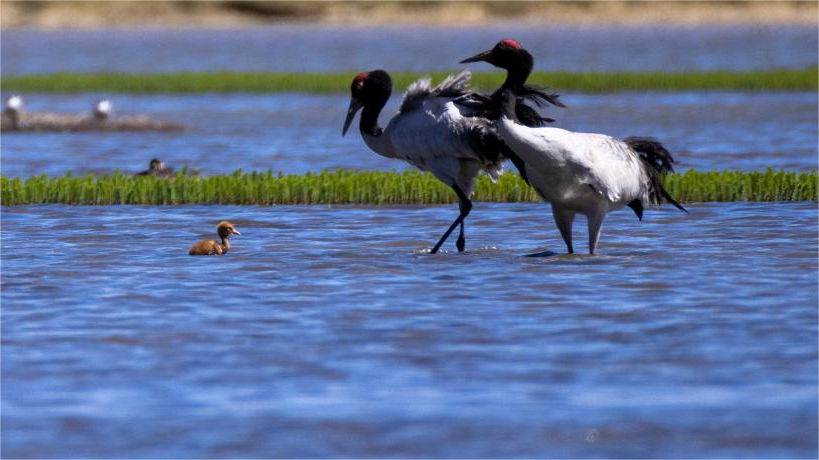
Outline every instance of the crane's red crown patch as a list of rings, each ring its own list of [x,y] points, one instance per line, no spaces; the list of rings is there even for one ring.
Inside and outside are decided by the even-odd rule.
[[[354,79],[352,83],[351,87],[354,91],[358,91],[362,89],[364,85],[364,81],[369,77],[370,73],[365,71],[358,74]]]
[[[511,39],[505,39],[500,41],[500,44],[517,50],[522,49],[522,47],[520,43],[515,40]]]

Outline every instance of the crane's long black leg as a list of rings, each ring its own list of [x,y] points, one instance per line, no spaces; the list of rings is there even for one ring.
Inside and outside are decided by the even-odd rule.
[[[456,242],[456,247],[459,253],[464,251],[465,247],[464,222],[462,219],[460,226],[459,236]]]
[[[451,186],[458,196],[460,203],[460,211],[459,215],[440,239],[436,245],[432,248],[431,253],[433,254],[437,253],[441,246],[447,239],[455,228],[456,226],[461,225],[460,235],[457,243],[458,251],[462,252],[465,246],[465,242],[463,222],[471,210],[472,204],[468,197],[460,189],[457,185]]]
[[[465,196],[460,203],[460,212],[463,217],[461,220],[459,237],[456,243],[456,246],[459,252],[463,252],[465,248],[465,219],[471,210],[472,204],[470,200]]]

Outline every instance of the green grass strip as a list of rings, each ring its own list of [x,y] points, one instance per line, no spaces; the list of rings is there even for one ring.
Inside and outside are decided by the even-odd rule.
[[[262,93],[287,92],[324,93],[347,93],[355,72],[312,73],[264,73],[214,72],[196,73],[186,72],[161,74],[118,74],[108,73],[86,74],[57,73],[53,74],[1,77],[4,91],[73,93],[80,92],[135,93],[255,92]],[[718,90],[749,91],[817,91],[819,84],[816,66],[799,70],[775,70],[740,72],[724,71],[675,73],[655,72],[644,73],[632,72],[603,72],[583,73],[561,72],[534,72],[528,83],[548,87],[560,92],[681,91]],[[497,88],[503,82],[503,71],[476,72],[473,76],[473,86],[485,90]],[[392,74],[397,90],[402,90],[423,74],[404,72]],[[433,82],[439,82],[450,72],[432,72]]]
[[[27,179],[0,177],[0,201],[6,206],[17,205],[55,203],[74,205],[113,205],[120,204],[145,205],[222,204],[250,205],[297,204],[346,204],[389,205],[454,203],[456,199],[454,192],[429,174],[410,170],[402,172],[337,170],[295,175],[275,174],[271,171],[246,173],[238,170],[232,174],[206,177],[185,175],[181,172],[171,179],[156,177],[134,177],[122,174],[73,176],[69,173],[61,177],[35,176]],[[673,174],[665,177],[665,185],[671,195],[681,202],[770,201],[794,201],[817,200],[817,171],[798,173],[769,170],[754,172],[726,171],[699,172],[691,169],[683,174]],[[484,175],[478,178],[473,200],[485,202],[541,202],[532,188],[526,185],[515,172],[507,172],[495,185]]]

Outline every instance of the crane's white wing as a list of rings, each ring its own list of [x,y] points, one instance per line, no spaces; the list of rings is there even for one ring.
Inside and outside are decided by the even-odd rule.
[[[568,195],[577,192],[576,188],[580,186],[589,186],[612,203],[620,203],[624,196],[636,196],[641,189],[641,185],[646,179],[638,157],[624,142],[606,135],[585,133],[576,133],[556,128],[529,128],[503,118],[499,126],[499,132],[504,141],[526,164],[528,169],[532,169],[544,184],[533,184],[546,195]]]

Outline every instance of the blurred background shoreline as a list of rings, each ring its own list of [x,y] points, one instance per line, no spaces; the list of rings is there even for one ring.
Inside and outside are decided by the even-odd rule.
[[[708,24],[813,25],[818,23],[819,11],[817,2],[797,1],[736,1],[728,2],[682,1],[644,2],[637,1],[561,2],[433,2],[421,1],[399,2],[291,1],[74,1],[52,2],[26,1],[1,1],[2,29],[90,29],[120,27],[152,27],[156,28],[179,27],[229,28],[288,23],[311,23],[347,25],[399,24],[455,27],[499,23],[517,23],[529,25],[617,25],[630,26],[653,25],[704,25]]]

